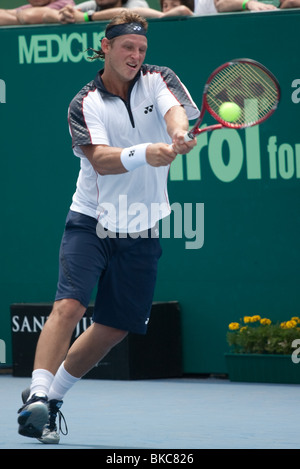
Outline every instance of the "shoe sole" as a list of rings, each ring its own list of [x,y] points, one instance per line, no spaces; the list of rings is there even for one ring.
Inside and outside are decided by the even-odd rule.
[[[56,433],[57,434],[53,434],[49,435],[44,433],[42,437],[37,440],[44,444],[59,444],[60,440],[60,436]]]
[[[40,438],[42,435],[44,426],[48,421],[49,414],[48,413],[48,406],[41,402],[34,402],[36,403],[29,404],[20,414],[18,418],[19,428],[18,432],[22,435],[33,438]]]

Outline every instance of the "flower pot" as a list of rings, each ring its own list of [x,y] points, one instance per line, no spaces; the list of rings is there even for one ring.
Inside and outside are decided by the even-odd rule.
[[[249,382],[273,383],[296,384],[300,384],[300,364],[293,363],[290,355],[255,354],[249,354],[227,353],[225,355],[228,374],[230,381]]]

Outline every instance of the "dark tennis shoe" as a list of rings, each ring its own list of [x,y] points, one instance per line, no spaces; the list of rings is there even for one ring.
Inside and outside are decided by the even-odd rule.
[[[19,415],[18,419],[19,427],[18,431],[21,435],[33,438],[39,438],[42,436],[44,425],[48,422],[49,414],[47,403],[48,400],[46,395],[41,393],[36,393],[28,400],[24,404],[18,411]]]
[[[64,417],[60,410],[60,408],[64,401],[58,400],[53,399],[48,401],[48,418],[41,435],[37,437],[39,441],[45,444],[58,444],[60,440],[60,433],[67,436],[68,432],[67,425]],[[30,389],[28,388],[22,392],[22,400],[25,404],[30,394]],[[57,428],[56,420],[58,417],[58,426]],[[64,431],[62,428],[62,422],[64,425]]]

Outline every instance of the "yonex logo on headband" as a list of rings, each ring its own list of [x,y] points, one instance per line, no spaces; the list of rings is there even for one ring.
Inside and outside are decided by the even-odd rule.
[[[146,36],[147,31],[146,30],[141,24],[137,23],[121,23],[123,24],[119,24],[111,26],[107,29],[106,34],[107,39],[111,39],[122,35],[130,34],[134,34]]]

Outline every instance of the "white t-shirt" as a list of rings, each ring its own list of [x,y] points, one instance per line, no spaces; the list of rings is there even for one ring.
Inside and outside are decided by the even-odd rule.
[[[214,0],[193,0],[195,1],[194,10],[194,15],[197,16],[208,15],[213,14],[217,14],[218,12],[215,6]]]
[[[88,0],[86,1],[76,5],[75,8],[83,12],[87,12],[88,14],[92,14],[96,11],[100,11],[104,9],[100,7],[95,0]],[[145,8],[149,8],[149,6],[146,0],[127,0],[121,7],[131,9],[141,7]]]
[[[184,105],[189,119],[198,118],[199,112],[188,91],[173,71],[165,67],[143,65],[132,86],[128,103],[106,90],[101,79],[101,72],[76,95],[69,106],[69,122],[74,154],[81,159],[81,167],[71,208],[73,210],[96,218],[104,227],[114,232],[139,232],[153,227],[159,219],[169,215],[170,211],[167,189],[167,182],[169,166],[155,167],[146,164],[126,173],[102,176],[96,172],[79,146],[91,144],[95,145],[100,144],[116,147],[125,148],[144,143],[171,142],[164,118],[166,112],[175,105]]]

